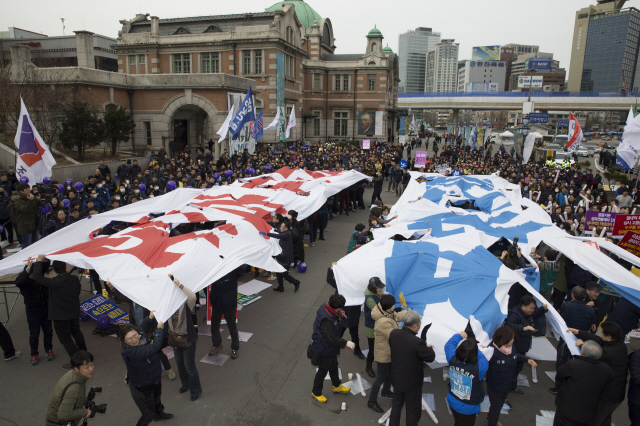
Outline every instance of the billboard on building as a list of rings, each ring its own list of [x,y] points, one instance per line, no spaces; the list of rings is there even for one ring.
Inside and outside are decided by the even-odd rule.
[[[361,135],[373,136],[375,134],[376,126],[376,111],[358,111],[358,134]]]
[[[542,88],[543,82],[543,76],[534,76],[518,75],[518,81],[517,88]]]
[[[529,59],[528,60],[527,69],[544,70],[550,70],[552,66],[552,63],[553,59],[549,58],[531,58]]]
[[[493,46],[479,46],[473,47],[472,52],[472,60],[479,61],[495,61],[499,60],[500,56],[500,46],[495,45]]]
[[[466,88],[466,92],[485,93],[498,93],[498,83],[472,82],[474,83],[468,83]]]

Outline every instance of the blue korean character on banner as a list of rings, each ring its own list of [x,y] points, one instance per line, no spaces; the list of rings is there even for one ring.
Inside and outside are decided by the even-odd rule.
[[[399,163],[399,164],[402,169],[406,169],[408,166],[408,165],[407,161],[403,160],[402,159]]]
[[[455,169],[452,173],[452,176],[461,176],[461,171],[459,169]]]

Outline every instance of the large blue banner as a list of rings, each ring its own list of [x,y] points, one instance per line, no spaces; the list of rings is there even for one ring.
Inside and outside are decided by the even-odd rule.
[[[285,58],[283,53],[277,52],[276,55],[276,89],[277,91],[276,96],[278,112],[280,113],[279,136],[279,142],[286,141],[285,122],[285,90],[284,86],[285,74]]]
[[[552,65],[552,59],[550,58],[530,58],[528,61],[528,65],[527,69],[533,69],[537,70],[546,69],[551,69]]]
[[[254,106],[252,92],[250,87],[249,90],[238,111],[234,119],[230,124],[230,131],[234,140],[238,138],[238,136],[244,125],[252,121],[255,121],[255,110]]]

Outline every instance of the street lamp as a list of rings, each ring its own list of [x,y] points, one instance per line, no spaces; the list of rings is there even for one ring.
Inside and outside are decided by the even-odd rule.
[[[519,162],[517,179],[520,180],[523,160],[524,144],[530,130],[529,123],[529,114],[527,114],[522,118],[523,125],[520,130],[520,132],[523,136],[521,145]]]
[[[482,127],[484,129],[483,136],[483,159],[485,155],[485,146],[486,134],[488,126],[487,123],[487,119],[485,118],[483,118],[483,122]]]

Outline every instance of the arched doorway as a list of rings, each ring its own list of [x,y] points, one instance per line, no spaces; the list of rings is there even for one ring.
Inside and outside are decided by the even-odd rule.
[[[186,93],[177,96],[168,101],[163,110],[164,114],[163,121],[167,124],[166,133],[167,143],[171,138],[175,138],[176,144],[176,151],[182,152],[187,144],[191,154],[195,154],[195,148],[201,145],[206,148],[206,143],[214,134],[214,126],[219,126],[224,119],[216,116],[217,110],[213,104],[207,99],[199,95],[194,94],[187,90]]]

